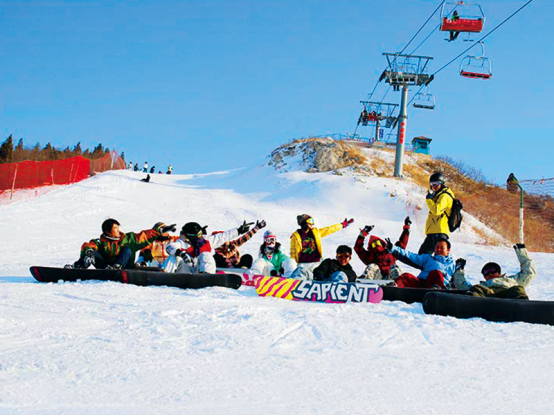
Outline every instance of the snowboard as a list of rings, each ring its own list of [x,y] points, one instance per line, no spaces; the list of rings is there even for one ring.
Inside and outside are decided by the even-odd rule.
[[[241,286],[241,277],[234,274],[187,274],[165,273],[161,271],[149,271],[128,269],[118,270],[96,269],[70,269],[50,267],[33,266],[30,269],[32,275],[37,281],[48,283],[62,281],[92,280],[111,281],[142,286],[167,286],[185,289],[196,289],[215,286],[237,289]]]
[[[326,282],[282,278],[269,276],[263,276],[255,280],[255,289],[259,296],[264,297],[268,296],[296,301],[300,301],[330,303],[379,303],[383,297],[383,292],[381,287],[377,285],[358,283],[348,283]]]
[[[422,303],[425,296],[426,295],[431,292],[442,292],[446,293],[462,295],[468,292],[464,290],[447,290],[443,291],[434,289],[418,288],[402,288],[396,287],[382,286],[383,292],[383,300],[390,301],[401,301],[408,304],[415,303]]]
[[[435,291],[427,294],[424,298],[423,305],[424,313],[445,316],[450,316],[458,318],[481,318],[489,321],[498,322],[525,322],[529,323],[554,325],[554,301],[537,301],[518,299],[483,298],[479,297],[454,295],[448,292]]]
[[[247,286],[254,287],[257,279],[261,277],[266,277],[263,275],[255,274],[251,274],[249,269],[218,269],[216,273],[219,274],[238,274],[241,278],[242,286]]]

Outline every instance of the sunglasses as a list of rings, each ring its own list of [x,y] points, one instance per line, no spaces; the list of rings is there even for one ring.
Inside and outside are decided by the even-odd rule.
[[[495,269],[486,269],[488,270],[483,271],[483,276],[485,276],[485,277],[490,274],[495,273],[498,271]]]
[[[315,222],[313,218],[309,218],[305,221],[307,224],[314,225],[315,223]]]
[[[337,253],[337,258],[349,258],[352,256],[348,253],[339,253],[338,255]]]

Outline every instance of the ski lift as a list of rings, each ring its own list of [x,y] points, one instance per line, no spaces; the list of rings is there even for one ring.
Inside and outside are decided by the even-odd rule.
[[[485,56],[485,50],[483,42],[477,42],[481,45],[482,51],[481,56],[473,56],[469,55],[464,58],[463,59],[460,65],[460,75],[467,78],[478,79],[490,79],[492,76],[492,67],[490,59]]]
[[[430,93],[429,86],[426,93],[416,93],[413,98],[414,102],[412,104],[414,108],[426,109],[433,110],[435,107],[435,99],[434,95]]]
[[[456,32],[465,32],[478,33],[482,31],[485,20],[485,15],[480,5],[478,4],[467,3],[463,1],[459,1],[455,3],[444,3],[441,10],[441,20],[440,31]]]

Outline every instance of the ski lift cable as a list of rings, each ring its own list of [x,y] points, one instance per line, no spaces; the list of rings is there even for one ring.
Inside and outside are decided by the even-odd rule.
[[[446,0],[443,0],[437,7],[415,34],[399,53],[395,56],[394,60],[390,64],[391,68],[396,61],[398,56],[402,54],[418,35],[424,28],[442,6]],[[436,29],[440,27],[440,24],[424,39],[424,41],[420,43],[412,53],[412,54],[429,38],[431,34],[435,32]],[[372,92],[369,97],[370,100],[378,85],[380,81],[378,80]],[[381,102],[384,100],[390,90],[390,86],[381,100]]]
[[[448,66],[457,60],[466,53],[489,36],[524,8],[535,0],[529,0],[517,10],[502,22],[485,35],[480,39],[472,45],[450,61],[434,73],[432,76],[432,78]]]
[[[457,60],[466,53],[478,44],[479,44],[486,38],[499,28],[528,5],[535,0],[529,0],[512,14],[498,25],[476,42],[457,56],[431,75],[432,78],[448,66]],[[417,94],[421,92],[421,90],[425,87],[424,83],[409,102],[408,105],[410,105],[414,99]]]
[[[440,28],[440,24],[438,24],[429,34],[414,50],[409,54],[412,55],[423,45],[436,30]]]

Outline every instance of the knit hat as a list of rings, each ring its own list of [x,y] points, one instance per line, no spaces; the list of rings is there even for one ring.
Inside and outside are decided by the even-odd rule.
[[[277,238],[275,234],[270,230],[267,230],[264,234],[263,238],[265,239],[263,240],[270,238],[275,238],[275,239]]]
[[[481,273],[485,276],[492,272],[495,273],[501,273],[501,269],[500,265],[494,262],[489,262],[482,267]],[[486,275],[485,273],[486,271]]]
[[[310,215],[306,214],[302,214],[297,216],[297,222],[300,226],[309,219],[312,218]]]

